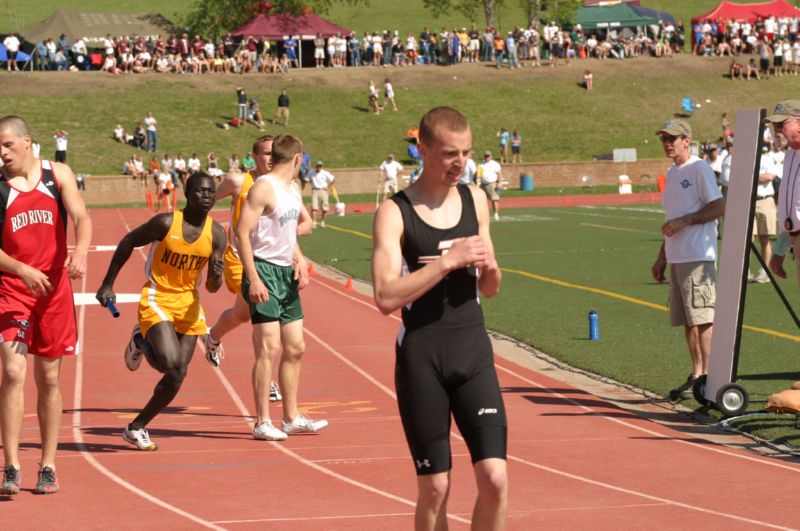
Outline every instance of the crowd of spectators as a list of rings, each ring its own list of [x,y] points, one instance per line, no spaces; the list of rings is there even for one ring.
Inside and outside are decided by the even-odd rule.
[[[463,62],[494,62],[496,66],[515,68],[528,60],[532,66],[567,64],[574,58],[621,59],[640,56],[668,56],[683,51],[685,39],[683,22],[662,22],[658,27],[650,26],[643,34],[624,29],[610,32],[586,31],[580,25],[561,27],[552,21],[543,25],[517,26],[506,33],[490,26],[480,31],[474,23],[470,28],[441,28],[438,32],[424,27],[418,35],[410,32],[404,37],[397,30],[344,35],[316,36],[313,40],[313,64],[318,68],[334,68],[360,66],[407,66],[419,64],[453,65]],[[36,68],[43,70],[78,70],[101,69],[112,73],[165,72],[199,74],[211,72],[226,73],[257,72],[283,74],[300,67],[302,41],[290,36],[280,41],[251,37],[236,39],[230,34],[218,40],[205,39],[198,35],[183,34],[152,38],[106,35],[101,50],[89,50],[82,37],[73,42],[63,34],[57,39],[47,38],[36,44],[33,54]],[[762,74],[772,71],[779,76],[788,67],[793,74],[800,59],[800,20],[796,17],[765,17],[752,22],[729,19],[705,20],[692,26],[692,52],[697,55],[710,56],[753,54],[757,56]],[[18,38],[10,33],[7,48],[18,48]],[[10,62],[8,68],[13,69],[19,66]]]
[[[761,17],[753,23],[731,19],[706,20],[693,25],[693,54],[710,57],[727,55],[733,58],[729,70],[731,79],[748,79],[791,74],[796,75],[800,67],[800,39],[798,35],[800,28],[800,19],[796,17]],[[740,62],[736,58],[744,53],[753,55],[745,62]]]
[[[683,45],[683,26],[667,24],[643,34],[621,31],[607,35],[585,31],[578,25],[568,28],[559,27],[554,21],[540,26],[516,27],[506,33],[490,26],[482,31],[475,26],[433,31],[426,27],[418,34],[409,33],[404,37],[396,30],[324,37],[319,33],[313,41],[313,63],[316,67],[401,66],[424,64],[454,65],[463,62],[494,62],[498,67],[505,64],[512,68],[520,66],[522,61],[530,60],[533,66],[539,66],[544,59],[554,66],[559,62],[565,64],[575,57],[622,58],[644,55],[662,56],[680,52]],[[73,42],[63,34],[56,40],[49,38],[36,43],[34,51],[34,68],[41,70],[102,70],[112,73],[170,72],[187,74],[256,72],[286,74],[293,68],[300,68],[300,42],[295,36],[276,41],[251,37],[236,39],[230,34],[217,40],[184,34],[152,37],[106,35],[101,48],[89,50],[83,37]]]

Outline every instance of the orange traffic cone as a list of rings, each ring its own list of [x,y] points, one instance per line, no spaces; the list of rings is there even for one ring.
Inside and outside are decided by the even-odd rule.
[[[146,197],[147,207],[151,210],[154,206],[154,200],[152,191],[148,190],[146,192]]]
[[[308,271],[309,276],[313,276],[317,274],[316,273],[313,263],[314,262],[309,262]]]
[[[173,189],[173,193],[171,194],[172,200],[172,207],[174,211],[177,207],[177,195]]]
[[[353,290],[353,286],[352,279],[350,276],[348,276],[346,282],[344,290]]]

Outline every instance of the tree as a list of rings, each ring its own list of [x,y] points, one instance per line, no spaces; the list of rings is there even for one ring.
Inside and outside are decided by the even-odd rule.
[[[462,14],[470,20],[475,20],[482,9],[487,26],[496,27],[496,10],[503,4],[504,0],[423,0],[424,7],[430,10],[434,18],[449,12],[454,9]]]
[[[556,21],[560,23],[574,23],[576,16],[578,7],[583,4],[581,0],[518,0],[520,5],[526,13],[527,19],[531,25],[538,25],[542,18]]]
[[[360,4],[368,5],[369,0],[273,0],[269,1],[247,0],[195,0],[191,10],[185,21],[185,26],[193,33],[201,34],[209,38],[215,39],[238,27],[259,13],[273,14],[278,13],[291,13],[295,15],[300,15],[310,10],[325,15],[335,3]]]

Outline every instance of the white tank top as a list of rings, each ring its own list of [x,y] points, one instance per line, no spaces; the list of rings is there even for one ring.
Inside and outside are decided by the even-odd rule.
[[[301,196],[297,188],[293,183],[287,187],[277,179],[269,175],[263,175],[256,178],[256,182],[265,178],[272,186],[275,193],[276,205],[273,211],[268,214],[262,214],[259,219],[257,228],[251,232],[250,237],[253,253],[255,257],[279,266],[291,266],[297,235],[297,223],[302,203]]]

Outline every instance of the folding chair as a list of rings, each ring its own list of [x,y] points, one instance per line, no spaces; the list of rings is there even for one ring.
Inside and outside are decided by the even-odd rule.
[[[16,59],[18,66],[21,70],[28,70],[33,71],[33,56],[22,51],[22,50],[18,50]]]
[[[91,68],[97,70],[101,69],[103,62],[103,58],[102,54],[98,53],[91,53],[90,56],[90,60]]]
[[[695,109],[693,102],[691,97],[684,97],[681,101],[681,111],[686,114],[690,114],[694,113]]]

